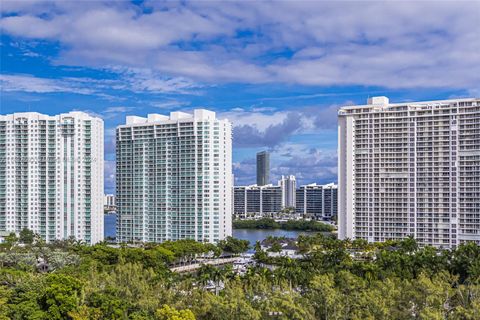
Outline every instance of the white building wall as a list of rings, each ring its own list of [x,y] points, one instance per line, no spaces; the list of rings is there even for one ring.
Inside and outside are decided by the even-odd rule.
[[[355,237],[354,231],[355,227],[354,212],[354,189],[354,169],[354,120],[353,118],[339,117],[338,136],[339,141],[338,146],[338,235],[339,239],[354,239]]]
[[[106,194],[104,197],[104,206],[115,206],[115,195],[111,194]]]
[[[390,104],[386,97],[376,97],[369,100],[369,105],[345,107],[339,111],[339,148],[338,152],[339,188],[339,238],[361,238],[373,242],[414,236],[420,244],[446,248],[454,247],[466,241],[480,242],[480,182],[480,99],[461,99]]]
[[[279,182],[280,187],[281,185],[282,191],[282,206],[283,208],[288,207],[295,207],[296,203],[296,180],[295,176],[291,175],[287,176],[282,176],[280,181]]]
[[[104,166],[103,155],[103,120],[93,117],[81,112],[74,112],[53,116],[30,112],[0,116],[0,143],[5,142],[4,162],[0,163],[0,193],[5,192],[4,198],[0,197],[0,231],[20,232],[23,228],[27,228],[39,234],[47,241],[72,237],[92,244],[103,240],[103,170]],[[90,165],[85,164],[87,138],[86,129],[89,122],[91,127],[91,155],[97,159]],[[88,174],[89,180],[85,180]],[[1,218],[3,214],[4,222]]]
[[[117,186],[116,199],[118,219],[117,230],[117,238],[118,242],[135,241],[158,242],[188,238],[200,241],[217,242],[232,234],[232,129],[230,121],[217,119],[215,112],[200,109],[191,114],[180,112],[173,112],[168,116],[152,114],[145,118],[133,116],[127,116],[126,125],[122,125],[117,128]],[[137,172],[134,183],[130,178],[133,171]],[[138,194],[143,194],[143,202],[137,201]]]

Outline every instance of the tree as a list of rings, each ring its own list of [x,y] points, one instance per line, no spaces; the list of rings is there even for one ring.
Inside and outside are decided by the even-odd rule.
[[[180,310],[178,310],[168,305],[163,305],[161,309],[158,309],[155,313],[156,319],[161,320],[195,320],[195,317],[192,311],[188,309]]]
[[[32,244],[35,238],[35,233],[27,228],[25,228],[21,230],[19,234],[19,241],[24,244]]]
[[[271,246],[267,251],[274,252],[281,252],[282,248],[282,245],[278,242],[273,242]]]
[[[248,240],[244,240],[236,239],[232,237],[228,237],[224,240],[219,241],[218,246],[219,247],[225,252],[236,254],[242,253],[248,250],[249,248],[249,242]]]
[[[11,232],[9,235],[5,236],[4,243],[1,245],[4,246],[7,250],[11,250],[13,246],[15,246],[18,242],[18,238],[14,232]]]
[[[64,319],[68,317],[69,312],[76,310],[77,306],[78,306],[83,286],[79,280],[67,275],[57,274],[51,274],[46,277],[47,286],[39,302],[47,313],[49,319]]]

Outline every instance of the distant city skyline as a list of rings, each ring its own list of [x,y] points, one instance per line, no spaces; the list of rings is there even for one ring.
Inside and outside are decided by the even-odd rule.
[[[480,38],[478,23],[479,2],[391,1],[346,2],[341,1],[223,2],[221,6],[214,2],[106,1],[17,1],[3,0],[1,8],[1,36],[0,115],[32,110],[49,115],[79,110],[102,117],[105,122],[105,193],[113,193],[115,184],[115,127],[125,122],[125,116],[205,108],[215,111],[220,119],[227,118],[233,123],[233,153],[235,185],[255,184],[255,153],[268,149],[271,154],[271,181],[277,180],[283,175],[295,175],[300,185],[313,182],[326,183],[337,180],[337,110],[339,106],[361,104],[370,96],[388,95],[392,102],[433,100],[460,97],[479,96],[478,79],[480,72]]]

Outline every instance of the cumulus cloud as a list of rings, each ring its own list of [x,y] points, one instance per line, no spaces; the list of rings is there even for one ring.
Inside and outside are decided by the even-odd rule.
[[[296,150],[293,152],[283,153],[283,157],[287,159],[277,164],[272,167],[272,175],[275,179],[279,179],[283,175],[295,175],[299,184],[306,184],[315,182],[320,183],[328,183],[337,181],[337,156],[335,150],[321,150],[317,148],[312,148],[308,146],[302,146],[296,148],[291,145],[286,144],[283,148]]]
[[[259,111],[257,107],[255,111],[250,111],[247,109],[237,108],[227,112],[220,113],[220,117],[229,119],[233,124],[233,139],[235,147],[263,147],[272,148],[286,141],[293,135],[301,133],[318,132],[318,130],[336,130],[338,105],[329,105],[325,106],[319,105],[317,106],[306,106],[287,111],[277,111],[271,112],[271,108]]]
[[[284,141],[299,129],[301,128],[301,116],[297,113],[289,112],[281,123],[271,125],[261,131],[254,125],[246,125],[235,126],[233,131],[234,141],[234,145],[240,147],[246,147],[261,146],[272,147]]]
[[[57,63],[98,67],[106,65],[153,69],[165,77],[158,81],[140,81],[131,83],[142,90],[176,90],[191,87],[191,82],[239,82],[258,83],[277,82],[310,85],[364,85],[397,88],[440,87],[444,88],[471,89],[478,85],[480,70],[480,29],[478,25],[480,6],[479,1],[391,1],[345,2],[341,1],[221,2],[170,2],[147,1],[140,4],[125,2],[81,1],[7,1],[2,2],[1,30],[6,34],[27,39],[40,39],[58,42],[61,46],[60,54],[54,59]]]

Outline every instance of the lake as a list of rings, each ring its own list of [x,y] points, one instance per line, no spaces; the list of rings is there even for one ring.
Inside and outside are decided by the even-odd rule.
[[[314,232],[297,231],[276,229],[272,230],[245,229],[244,229],[233,229],[233,237],[244,240],[248,240],[251,246],[253,247],[257,241],[261,241],[269,236],[282,237],[292,238],[296,238],[300,235],[304,235],[313,234]],[[116,233],[116,214],[109,214],[104,216],[104,237],[115,237]]]
[[[250,242],[250,248],[249,252],[254,252],[253,248],[257,241],[261,241],[265,239],[270,236],[277,237],[296,238],[300,235],[305,235],[314,234],[315,232],[296,231],[292,230],[272,229],[268,230],[252,229],[233,229],[233,237],[238,239],[247,240]]]

